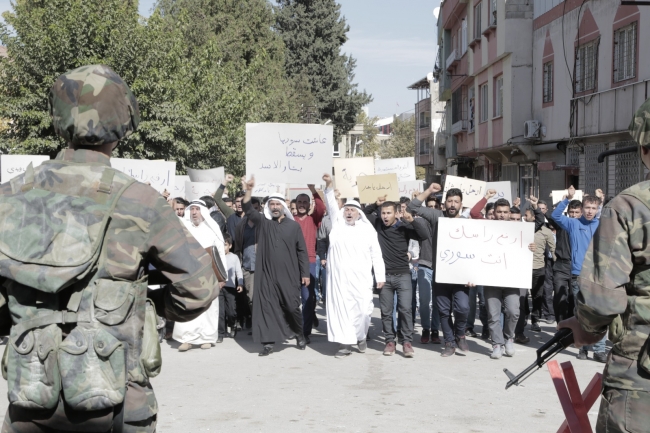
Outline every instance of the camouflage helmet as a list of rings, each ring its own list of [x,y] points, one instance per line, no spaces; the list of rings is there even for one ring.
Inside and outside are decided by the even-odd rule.
[[[647,99],[636,112],[629,127],[629,131],[633,138],[639,145],[644,146],[650,145],[650,99]]]
[[[137,101],[126,83],[109,67],[102,65],[88,65],[70,71],[60,76],[51,88],[49,96],[50,112],[56,133],[70,143],[75,145],[92,146],[118,141],[129,136],[138,127],[140,116]]]

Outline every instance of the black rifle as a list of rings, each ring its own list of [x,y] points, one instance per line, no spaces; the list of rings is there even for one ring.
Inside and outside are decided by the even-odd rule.
[[[572,329],[564,328],[558,331],[551,339],[536,351],[537,355],[536,361],[522,372],[516,376],[507,369],[503,370],[510,380],[506,385],[506,390],[513,385],[518,385],[543,366],[548,361],[564,349],[574,343]]]

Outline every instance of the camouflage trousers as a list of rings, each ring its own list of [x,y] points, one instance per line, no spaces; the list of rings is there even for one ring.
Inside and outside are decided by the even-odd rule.
[[[630,391],[605,387],[602,397],[596,428],[596,433],[638,433],[650,431],[650,393],[641,391]]]

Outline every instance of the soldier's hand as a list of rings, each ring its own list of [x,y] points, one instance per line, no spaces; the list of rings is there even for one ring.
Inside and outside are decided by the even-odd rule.
[[[485,196],[485,199],[488,200],[495,196],[497,193],[498,192],[494,189],[488,189]]]
[[[234,176],[231,174],[226,174],[223,183],[224,181],[224,186],[228,186],[234,179]]]
[[[606,333],[606,331],[600,334],[594,334],[584,331],[581,326],[577,318],[575,316],[568,319],[562,321],[557,325],[557,329],[561,329],[566,328],[571,329],[573,333],[574,344],[576,348],[581,348],[582,346],[591,345],[596,343],[600,341]]]
[[[568,189],[567,193],[567,197],[569,200],[573,200],[573,198],[575,195],[576,191],[573,185],[571,185]]]
[[[427,190],[428,195],[434,194],[441,191],[442,189],[440,184],[435,183],[431,183],[427,189]]]

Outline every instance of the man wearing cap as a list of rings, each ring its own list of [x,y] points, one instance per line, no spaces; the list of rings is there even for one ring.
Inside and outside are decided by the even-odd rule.
[[[576,299],[575,316],[559,323],[558,328],[572,328],[576,348],[601,342],[609,327],[609,338],[614,344],[608,358],[603,377],[603,393],[595,432],[637,432],[648,431],[648,408],[650,404],[650,349],[649,345],[650,325],[650,258],[650,182],[643,181],[622,192],[608,203],[602,211],[599,226],[588,248],[578,280],[579,288]],[[640,107],[630,125],[630,132],[633,138],[640,146],[639,156],[646,167],[650,167],[650,98]]]
[[[68,145],[57,157],[0,186],[0,196],[3,237],[14,235],[13,245],[3,244],[0,261],[2,305],[9,305],[12,321],[8,346],[15,349],[17,341],[36,341],[31,352],[18,356],[13,352],[3,364],[8,377],[9,405],[1,432],[155,432],[158,407],[149,379],[159,372],[152,366],[149,349],[158,343],[152,307],[146,299],[151,298],[159,315],[178,322],[190,320],[204,312],[218,295],[219,287],[210,256],[183,226],[166,200],[152,188],[111,168],[109,159],[114,148],[137,128],[140,119],[137,101],[129,88],[115,72],[102,64],[77,68],[60,76],[50,90],[49,101],[55,131]],[[91,245],[100,254],[90,259],[88,273],[71,275],[67,283],[52,291],[57,279],[43,278],[24,283],[30,276],[60,272],[68,263],[89,255],[83,250]],[[146,271],[151,262],[167,279],[169,283],[148,294]],[[8,258],[5,252],[14,248],[43,249],[43,254],[30,255],[28,263]],[[8,200],[24,200],[20,209],[5,206]],[[19,220],[15,212],[28,212],[30,220]],[[87,236],[97,236],[97,243],[89,244]],[[45,200],[30,200],[34,197],[49,197],[53,204]],[[58,270],[47,266],[52,263],[62,263]],[[37,243],[29,233],[38,233]],[[29,320],[37,314],[39,321]]]
[[[332,188],[332,178],[328,173],[323,176],[326,186],[325,195],[327,210],[332,222],[332,229],[329,235],[328,266],[330,270],[327,274],[328,295],[326,299],[328,341],[341,343],[335,358],[342,358],[351,354],[351,346],[357,344],[360,352],[366,352],[366,336],[369,328],[373,307],[373,267],[378,289],[382,288],[385,281],[385,267],[376,231],[364,214],[359,203],[355,200],[348,200],[343,208],[339,210],[337,198]]]
[[[255,342],[263,344],[263,350],[258,354],[265,357],[272,353],[275,342],[281,342],[295,336],[298,348],[303,351],[306,347],[306,340],[303,331],[303,321],[301,309],[301,286],[309,285],[310,279],[309,261],[305,241],[300,226],[295,222],[282,194],[274,194],[270,196],[262,213],[256,211],[251,203],[251,194],[255,185],[254,177],[247,181],[242,180],[242,187],[246,191],[242,204],[245,214],[255,227],[257,244],[256,254],[252,320],[253,338]]]

